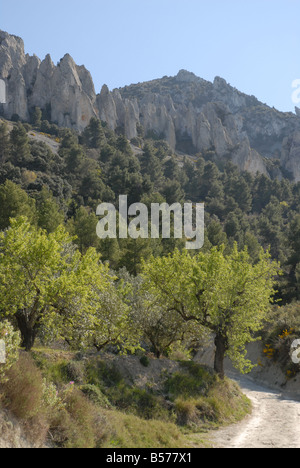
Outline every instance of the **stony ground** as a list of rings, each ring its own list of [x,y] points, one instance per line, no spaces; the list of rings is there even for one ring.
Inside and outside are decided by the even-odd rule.
[[[295,400],[288,394],[283,394],[278,390],[271,390],[252,381],[246,378],[239,378],[239,383],[244,393],[251,399],[253,406],[252,414],[240,423],[211,433],[210,437],[213,447],[218,448],[300,448],[300,400]]]

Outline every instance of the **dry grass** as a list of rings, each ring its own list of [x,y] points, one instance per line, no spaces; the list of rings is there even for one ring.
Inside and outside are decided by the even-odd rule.
[[[109,422],[111,434],[110,438],[104,446],[106,448],[183,448],[191,446],[186,437],[175,424],[156,420],[147,421],[147,423],[142,419],[130,414],[125,414],[117,411],[105,410],[106,418]]]
[[[196,446],[191,437],[192,432],[203,433],[206,429],[234,422],[246,415],[249,410],[249,402],[241,393],[237,385],[228,380],[220,381],[210,370],[192,362],[186,362],[176,366],[171,374],[165,373],[160,387],[139,388],[135,385],[126,383],[118,370],[108,362],[100,360],[87,359],[76,361],[74,357],[47,352],[27,354],[22,352],[18,363],[11,368],[8,374],[9,381],[1,387],[1,404],[16,417],[27,439],[35,447],[41,447],[50,443],[54,447],[69,448],[177,448]],[[45,388],[42,383],[45,377],[54,389],[54,396],[45,398]],[[71,375],[74,382],[69,381]]]

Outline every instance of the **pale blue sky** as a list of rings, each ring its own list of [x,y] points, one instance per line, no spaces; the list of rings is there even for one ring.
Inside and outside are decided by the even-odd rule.
[[[48,52],[56,64],[65,53],[70,53],[79,65],[84,64],[92,74],[97,93],[105,82],[111,89],[129,84],[177,74],[180,69],[184,68],[203,78],[211,81],[218,75],[243,92],[254,95],[262,101],[283,111],[293,110],[292,93],[292,82],[300,77],[300,0],[101,0],[52,0],[48,2],[41,0],[0,0],[0,29],[24,38],[26,52],[37,55],[42,59]]]

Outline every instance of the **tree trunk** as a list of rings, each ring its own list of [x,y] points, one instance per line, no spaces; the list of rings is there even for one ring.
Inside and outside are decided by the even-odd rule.
[[[215,341],[216,350],[215,352],[214,369],[221,379],[224,379],[225,375],[224,370],[224,364],[225,354],[228,348],[227,342],[227,338],[220,333],[219,332],[216,336]]]
[[[36,336],[36,331],[35,327],[31,325],[26,315],[22,312],[17,312],[16,317],[22,340],[21,346],[24,347],[27,352],[31,350],[34,344]]]

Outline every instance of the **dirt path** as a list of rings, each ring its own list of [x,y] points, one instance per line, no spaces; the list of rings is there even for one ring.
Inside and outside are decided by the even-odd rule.
[[[270,390],[255,383],[245,378],[237,379],[243,392],[251,399],[253,406],[253,412],[243,422],[211,433],[210,438],[215,448],[300,448],[300,402],[282,394],[278,391]]]

